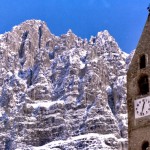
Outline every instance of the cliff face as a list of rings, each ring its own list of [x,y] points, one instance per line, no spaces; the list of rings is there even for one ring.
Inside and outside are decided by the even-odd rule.
[[[0,89],[1,93],[0,100],[0,147],[3,149],[56,149],[68,150],[77,149],[99,149],[103,150],[110,149],[122,150],[127,149],[127,121],[126,98],[126,71],[129,60],[127,54],[121,51],[114,39],[107,31],[99,32],[96,37],[92,37],[89,41],[79,38],[70,30],[65,34],[59,37],[51,34],[45,23],[37,20],[29,20],[13,28],[11,32],[8,32],[0,36]]]

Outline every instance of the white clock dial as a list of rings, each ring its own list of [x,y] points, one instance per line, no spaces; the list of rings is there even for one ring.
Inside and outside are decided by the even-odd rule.
[[[134,104],[135,108],[135,118],[145,117],[146,116],[150,115],[150,97],[146,97],[141,99],[135,100]]]

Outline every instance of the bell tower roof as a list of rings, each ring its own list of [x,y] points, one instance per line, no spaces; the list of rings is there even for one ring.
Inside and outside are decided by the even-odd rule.
[[[138,64],[137,60],[138,61],[140,56],[144,54],[145,54],[150,57],[150,6],[147,8],[149,12],[144,28],[142,33],[140,39],[136,48],[136,50],[130,65],[129,68],[128,72],[129,74],[131,70],[133,73],[137,73],[136,72],[138,69]]]

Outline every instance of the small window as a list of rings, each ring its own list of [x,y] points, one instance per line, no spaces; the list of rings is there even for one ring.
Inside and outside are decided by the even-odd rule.
[[[146,66],[146,60],[145,55],[142,55],[140,58],[140,69],[147,67]]]
[[[146,75],[143,76],[142,75],[138,82],[139,86],[139,94],[142,95],[147,94],[149,91],[149,87],[148,76]]]
[[[148,150],[149,146],[149,142],[148,141],[144,141],[146,142],[143,142],[142,146],[142,150]]]

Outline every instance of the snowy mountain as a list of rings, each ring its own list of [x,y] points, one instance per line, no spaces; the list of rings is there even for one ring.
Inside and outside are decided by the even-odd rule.
[[[8,32],[0,36],[0,90],[1,94],[0,99],[0,145],[1,149],[14,150],[14,149],[47,150],[87,150],[85,149],[94,150],[123,150],[127,149],[127,120],[126,97],[126,73],[130,60],[133,58],[120,49],[114,38],[110,35],[108,31],[98,32],[97,36],[93,37],[89,40],[79,38],[70,30],[65,34],[59,37],[52,34],[49,30],[45,23],[39,20],[29,20],[19,25],[14,27],[11,32]]]

